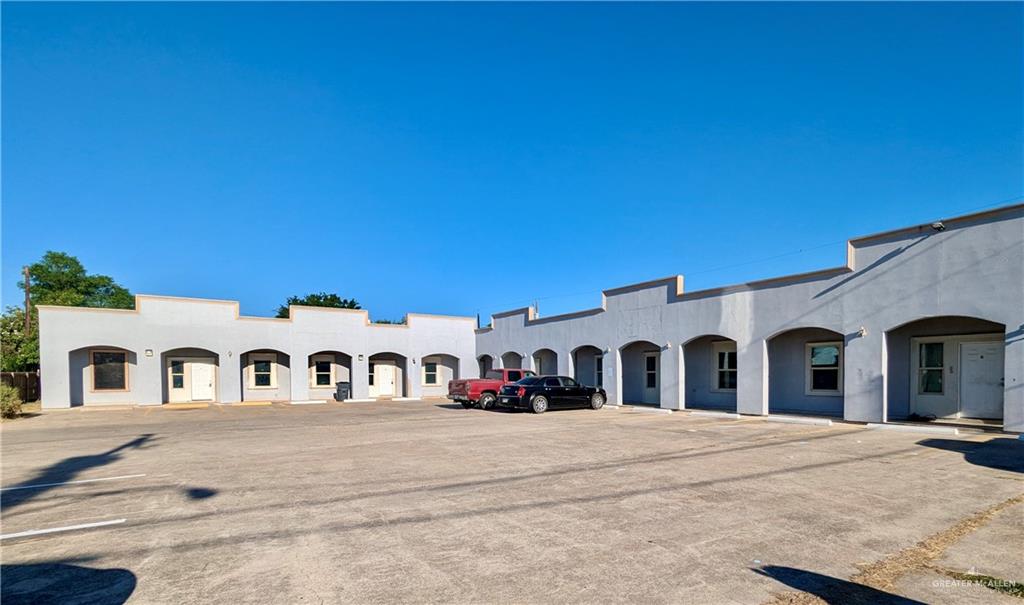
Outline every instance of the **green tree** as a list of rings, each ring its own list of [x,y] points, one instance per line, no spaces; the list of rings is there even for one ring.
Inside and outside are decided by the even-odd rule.
[[[31,328],[26,333],[24,325],[25,310],[17,307],[8,307],[0,318],[0,366],[5,371],[29,371],[39,367],[38,316],[35,305],[54,305],[130,309],[134,308],[134,297],[127,289],[117,283],[109,276],[88,274],[81,262],[75,257],[62,252],[47,251],[39,261],[29,265],[30,277]],[[25,282],[19,282],[18,286],[24,290]]]
[[[47,251],[41,260],[29,266],[30,276],[30,300],[33,305],[54,305],[130,309],[134,308],[134,297],[128,290],[106,275],[88,274],[79,259],[63,252]],[[25,282],[19,282],[19,286],[24,290]]]
[[[276,317],[281,318],[289,318],[289,306],[293,305],[304,306],[325,307],[351,309],[361,309],[359,303],[354,299],[341,298],[338,294],[332,293],[321,292],[319,293],[312,293],[301,297],[297,296],[290,296],[283,305],[279,306],[277,312]]]
[[[39,368],[39,350],[37,326],[37,318],[33,317],[30,331],[25,333],[25,314],[23,309],[9,306],[0,318],[0,368],[4,371],[31,371]]]

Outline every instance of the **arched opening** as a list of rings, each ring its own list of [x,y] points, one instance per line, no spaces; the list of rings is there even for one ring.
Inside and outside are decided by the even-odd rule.
[[[502,367],[506,369],[521,369],[523,366],[523,356],[513,351],[509,351],[501,355]]]
[[[219,401],[219,355],[210,350],[197,347],[182,347],[166,350],[161,353],[161,385],[162,399],[163,403],[208,402]]]
[[[239,356],[242,401],[289,401],[291,391],[290,356],[283,352],[272,349],[254,349],[246,352]]]
[[[769,396],[769,413],[791,413],[842,417],[844,410],[843,386],[844,338],[842,334],[828,329],[813,327],[805,327],[784,331],[767,340]]]
[[[533,353],[534,368],[537,375],[558,375],[558,360],[557,353],[550,349],[544,348],[538,350]]]
[[[603,387],[604,365],[604,355],[601,349],[592,345],[583,345],[573,350],[572,354],[574,369],[574,377],[577,382],[589,386]]]
[[[368,384],[370,397],[385,399],[407,396],[407,360],[405,356],[391,352],[381,352],[370,356],[368,362]]]
[[[689,409],[703,409],[736,411],[738,374],[736,341],[720,335],[703,335],[689,341],[683,345],[683,352],[685,387],[685,407]]]
[[[482,355],[478,358],[479,376],[480,378],[484,378],[489,371],[493,369],[494,362],[493,358],[489,355]]]
[[[68,353],[69,365],[69,398],[71,406],[136,403],[133,389],[136,382],[137,366],[138,360],[135,352],[120,347],[97,345],[73,350]]]
[[[660,402],[660,388],[661,380],[660,357],[661,347],[649,341],[635,341],[620,348],[619,352],[621,361],[622,402],[628,404],[651,405],[658,406]]]
[[[447,393],[448,382],[459,378],[459,359],[453,355],[437,353],[425,356],[421,359],[420,375],[421,393],[423,397],[444,397]]]
[[[341,382],[348,383],[349,387],[348,393],[351,393],[351,381],[352,357],[344,352],[328,350],[318,352],[309,356],[307,366],[309,395],[311,399],[333,399],[337,393],[337,383]]]
[[[1000,425],[1003,417],[1005,362],[1005,325],[974,317],[954,316],[924,318],[901,325],[886,332],[886,419],[953,420],[976,420]]]

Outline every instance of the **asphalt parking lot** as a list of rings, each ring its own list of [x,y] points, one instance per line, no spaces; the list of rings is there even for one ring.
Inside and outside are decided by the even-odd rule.
[[[362,404],[52,412],[2,425],[3,603],[200,603],[409,602],[510,603],[619,602],[668,603],[862,602],[867,603],[1021,603],[1020,599],[955,575],[968,572],[1024,583],[1023,441],[1001,434],[942,437],[872,430],[846,424],[824,427],[614,410],[575,410],[533,414],[469,410],[444,402],[382,402]],[[24,532],[75,527],[67,531],[30,535]]]

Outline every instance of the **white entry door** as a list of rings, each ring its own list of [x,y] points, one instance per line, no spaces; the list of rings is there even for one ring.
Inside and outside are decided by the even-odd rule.
[[[960,349],[960,416],[965,418],[998,419],[1003,418],[1004,368],[1004,346],[1001,342],[962,342]]]
[[[373,384],[370,388],[370,395],[373,397],[391,397],[395,396],[396,390],[396,368],[393,362],[383,361],[381,362],[373,362]]]
[[[659,357],[659,353],[644,353],[644,374],[643,378],[644,384],[642,402],[648,404],[658,404],[660,391],[659,384],[658,368]]]
[[[215,375],[214,366],[212,361],[201,360],[195,360],[190,363],[191,401],[213,401],[215,397],[215,390],[214,385]]]

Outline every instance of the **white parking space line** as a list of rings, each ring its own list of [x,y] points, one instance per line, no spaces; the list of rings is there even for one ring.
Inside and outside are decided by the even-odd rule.
[[[68,485],[82,484],[105,481],[109,481],[142,477],[146,476],[146,474],[136,474],[132,475],[128,475],[112,477],[91,479],[52,483],[37,484],[22,486],[16,486],[0,488],[0,492],[5,491],[21,490],[26,489],[34,489],[57,486]]]
[[[127,519],[120,519],[90,523],[81,524],[54,528],[29,530],[15,533],[0,535],[0,540],[42,535],[54,533],[108,526],[125,523]]]

